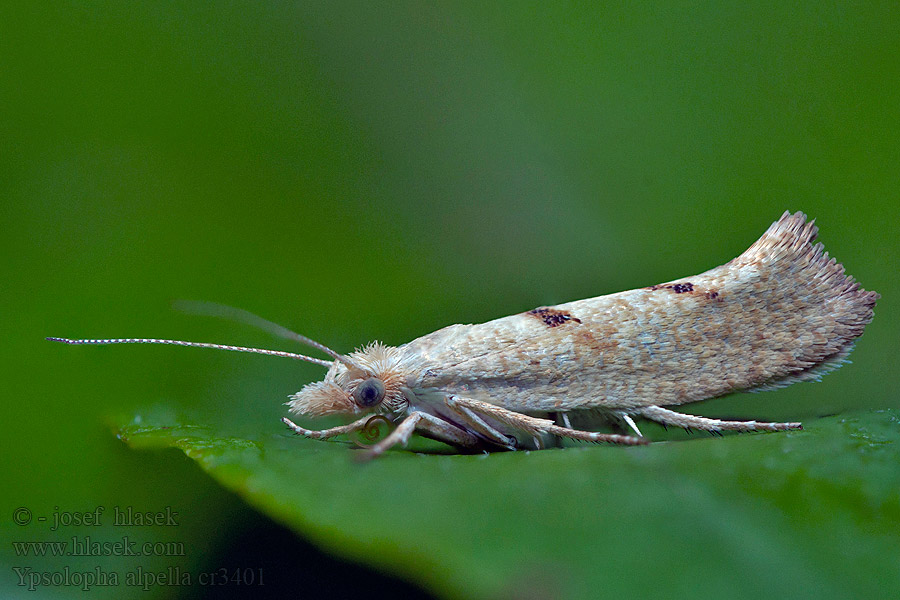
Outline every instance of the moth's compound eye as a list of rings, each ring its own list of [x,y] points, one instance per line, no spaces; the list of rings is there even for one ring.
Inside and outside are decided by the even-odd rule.
[[[358,385],[353,393],[354,400],[360,407],[371,407],[377,404],[383,400],[385,393],[385,387],[382,381],[375,377],[370,377]]]

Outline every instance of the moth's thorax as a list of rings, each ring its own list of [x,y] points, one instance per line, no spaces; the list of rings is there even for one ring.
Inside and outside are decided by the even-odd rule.
[[[322,416],[332,414],[360,414],[368,412],[387,413],[398,413],[406,410],[408,401],[402,389],[416,379],[416,374],[411,371],[400,349],[375,342],[346,356],[353,367],[339,361],[334,362],[322,381],[309,384],[292,396],[288,405],[292,412],[311,416]],[[384,385],[384,397],[378,404],[368,407],[360,406],[353,396],[357,388],[370,378],[376,378]]]

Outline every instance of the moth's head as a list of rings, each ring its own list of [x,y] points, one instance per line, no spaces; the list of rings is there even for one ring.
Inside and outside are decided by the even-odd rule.
[[[357,414],[369,412],[385,413],[402,411],[408,402],[401,388],[406,385],[407,376],[400,368],[400,351],[396,348],[374,343],[363,349],[336,360],[331,365],[324,379],[307,385],[291,396],[291,400],[287,403],[293,413],[309,416],[321,416],[333,414]]]

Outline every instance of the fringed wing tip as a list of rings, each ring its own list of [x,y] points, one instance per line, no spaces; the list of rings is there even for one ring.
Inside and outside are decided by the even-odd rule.
[[[800,211],[793,213],[789,211],[785,211],[780,218],[771,225],[760,241],[768,237],[788,245],[796,246],[811,242],[815,240],[818,234],[818,228],[815,224],[815,219],[809,220],[806,214]]]
[[[739,257],[744,263],[782,261],[794,263],[794,272],[803,278],[811,276],[830,283],[838,296],[854,292],[862,303],[873,304],[880,296],[875,292],[863,290],[854,278],[846,274],[843,265],[829,255],[821,243],[813,244],[818,235],[818,228],[815,224],[815,220],[809,220],[805,213],[785,211],[751,247]]]

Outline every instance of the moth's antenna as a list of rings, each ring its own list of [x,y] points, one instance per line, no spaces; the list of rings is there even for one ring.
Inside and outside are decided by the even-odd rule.
[[[106,339],[73,339],[54,337],[46,337],[47,340],[73,345],[97,345],[134,343],[135,344],[163,344],[204,348],[210,348],[231,351],[253,353],[297,359],[328,367],[332,366],[332,362],[300,354],[282,351],[226,345],[175,340],[138,338]]]
[[[246,323],[278,336],[301,343],[319,350],[350,367],[359,370],[364,370],[361,366],[355,363],[347,357],[318,342],[245,310],[238,308],[211,302],[178,300],[174,304],[175,308],[188,313],[227,318]]]

